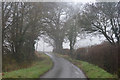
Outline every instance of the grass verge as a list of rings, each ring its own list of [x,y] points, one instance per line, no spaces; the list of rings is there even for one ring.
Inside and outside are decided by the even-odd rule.
[[[60,56],[68,60],[78,67],[82,70],[83,70],[83,71],[88,78],[92,78],[90,80],[93,78],[117,78],[116,76],[111,74],[107,72],[103,69],[95,65],[91,64],[87,62],[74,59],[73,59],[67,55],[57,55]],[[94,80],[95,80],[96,79],[94,79]]]
[[[40,58],[42,58],[42,60],[38,60],[33,63],[31,67],[17,70],[9,72],[5,72],[3,78],[38,78],[46,72],[51,69],[53,64],[51,59],[46,55],[44,54],[40,54]]]

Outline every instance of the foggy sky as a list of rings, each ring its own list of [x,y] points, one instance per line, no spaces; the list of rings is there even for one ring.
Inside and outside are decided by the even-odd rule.
[[[103,35],[98,35],[94,36],[91,35],[87,36],[87,37],[82,39],[78,38],[77,37],[77,41],[74,47],[76,49],[81,47],[85,47],[98,44],[103,43],[101,42],[105,41],[105,37],[101,36]],[[39,39],[38,44],[37,51],[52,51],[53,49],[54,48],[47,43],[46,44],[42,38],[40,38],[40,41]],[[69,50],[69,42],[65,43],[64,41],[63,46],[63,48],[68,48]],[[36,44],[35,45],[36,47]]]

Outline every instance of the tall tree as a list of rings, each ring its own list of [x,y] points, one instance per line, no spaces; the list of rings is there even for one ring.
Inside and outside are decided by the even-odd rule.
[[[83,14],[80,14],[79,20],[80,24],[84,24],[84,28],[86,28],[88,30],[94,31],[98,31],[103,34],[108,41],[112,44],[120,44],[120,20],[118,12],[117,3],[113,2],[112,3],[108,2],[104,3],[105,2],[101,2],[99,3],[87,4],[87,6],[85,6],[85,11],[84,9]]]
[[[67,24],[65,25],[68,27],[67,30],[66,35],[70,43],[69,45],[70,47],[70,55],[72,55],[74,50],[74,46],[76,42],[76,39],[79,33],[77,32],[79,32],[79,28],[77,24],[78,24],[77,21],[77,16],[75,15],[73,16],[72,17],[72,18],[68,20]]]
[[[37,38],[40,32],[40,26],[38,25],[40,18],[40,12],[38,13],[35,12],[39,10],[37,8],[36,10],[37,4],[30,3],[18,2],[13,3],[11,2],[3,2],[2,5],[2,25],[3,33],[2,31],[3,35],[3,54],[7,54],[11,53],[12,55],[16,60],[16,61],[21,62],[26,61],[24,60],[28,61],[32,60],[34,57],[34,47],[35,41]]]
[[[74,46],[77,40],[76,39],[77,39],[78,35],[81,34],[83,32],[81,31],[81,26],[80,25],[78,25],[78,14],[81,13],[81,8],[83,6],[83,4],[79,3],[75,5],[70,4],[71,5],[69,9],[68,19],[65,26],[67,27],[66,34],[68,40],[69,40],[70,43],[69,46],[70,46],[70,55],[72,55],[74,51]],[[79,26],[79,27],[78,27]]]
[[[46,6],[44,6],[45,11],[43,11],[43,18],[41,19],[41,23],[43,26],[43,30],[45,34],[45,35],[49,36],[49,38],[53,40],[54,47],[54,51],[60,53],[61,53],[63,48],[62,44],[64,40],[66,28],[64,25],[66,21],[67,17],[67,13],[68,9],[66,6],[66,4],[62,3],[45,3]]]

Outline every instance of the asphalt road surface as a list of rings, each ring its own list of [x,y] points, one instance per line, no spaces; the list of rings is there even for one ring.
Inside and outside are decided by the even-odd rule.
[[[86,78],[83,80],[87,80],[86,77],[82,71],[77,67],[67,60],[63,58],[59,57],[58,57],[55,55],[51,53],[45,53],[49,56],[50,56],[54,63],[54,65],[52,69],[45,74],[46,75],[41,76],[41,78]]]

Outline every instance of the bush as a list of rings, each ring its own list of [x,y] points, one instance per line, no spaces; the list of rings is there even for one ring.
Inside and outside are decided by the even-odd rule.
[[[4,54],[2,58],[2,62],[3,60],[2,65],[2,70],[3,72],[15,70],[17,66],[17,62],[16,61],[12,56],[12,54]]]
[[[69,54],[70,53],[70,49],[63,49],[62,52],[64,54]]]
[[[85,60],[86,48],[80,48],[76,50],[75,55],[76,59],[78,59]]]
[[[3,54],[2,57],[2,71],[4,72],[8,72],[16,70],[23,68],[27,68],[27,67],[31,66],[34,61],[40,59],[38,60],[42,60],[40,56],[36,55],[39,54],[37,52],[33,54],[35,54],[34,58],[35,56],[35,59],[31,61],[32,60],[27,61],[29,60],[24,60],[23,62],[19,63],[17,62],[13,55],[15,54]]]
[[[115,46],[108,44],[110,43],[105,42],[99,45],[97,45],[85,48],[81,48],[77,49],[75,53],[76,59],[78,59],[90,62],[91,63],[95,64],[102,68],[111,73],[117,73],[118,69],[118,55],[119,57],[118,53],[120,53],[120,46]]]

